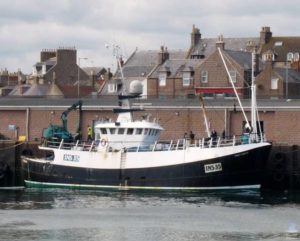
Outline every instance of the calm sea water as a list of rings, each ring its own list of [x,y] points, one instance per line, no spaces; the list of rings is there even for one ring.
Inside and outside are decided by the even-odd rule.
[[[82,191],[55,189],[26,189],[22,190],[0,190],[0,240],[48,240],[70,240],[74,241],[107,240],[145,241],[176,240],[180,241],[191,240],[228,240],[233,241],[244,240],[300,240],[300,194],[286,194],[262,193],[258,191],[221,191],[215,192],[211,191],[183,192],[151,191]]]

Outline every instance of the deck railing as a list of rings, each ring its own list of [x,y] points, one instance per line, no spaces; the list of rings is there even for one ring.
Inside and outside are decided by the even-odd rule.
[[[125,146],[128,146],[129,142],[117,142],[105,142],[104,145],[101,141],[85,142],[68,143],[63,140],[59,142],[51,141],[46,141],[42,144],[45,147],[61,149],[83,151],[93,152],[102,151],[109,152],[113,151],[117,151],[122,149],[128,152],[135,152],[158,151],[164,151],[183,150],[191,148],[210,148],[232,146],[239,145],[243,145],[252,143],[263,142],[265,141],[265,137],[263,134],[259,135],[249,134],[242,134],[244,135],[221,138],[222,137],[212,138],[205,138],[192,140],[188,139],[168,140],[169,141],[162,140],[158,142],[152,143],[145,143],[138,145],[132,143],[133,147],[125,148]],[[119,146],[124,146],[124,148],[114,149],[113,147],[116,143]]]

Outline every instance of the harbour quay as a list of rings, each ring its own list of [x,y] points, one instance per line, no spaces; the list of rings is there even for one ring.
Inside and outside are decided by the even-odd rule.
[[[79,100],[77,99],[55,98],[30,98],[0,98],[0,116],[1,120],[0,131],[1,136],[0,167],[0,186],[11,186],[22,185],[22,176],[20,172],[20,155],[39,155],[38,145],[42,143],[42,131],[51,124],[56,125],[62,125],[61,114]],[[300,101],[295,99],[286,100],[280,99],[257,99],[261,127],[261,131],[272,144],[272,149],[269,160],[266,160],[266,168],[263,185],[265,189],[296,190],[300,189],[300,157],[299,152],[300,138],[297,134],[299,130],[299,122],[300,114],[299,107]],[[141,98],[133,101],[132,106],[145,111],[134,113],[135,119],[151,118],[159,123],[165,129],[161,136],[161,140],[184,138],[185,133],[194,132],[196,141],[208,137],[205,129],[203,111],[199,98],[196,96],[192,98]],[[235,137],[238,141],[242,134],[245,124],[242,112],[235,98],[221,99],[212,99],[204,98],[206,115],[211,130],[215,130],[219,136]],[[74,133],[80,124],[82,140],[87,140],[87,125],[93,126],[102,121],[116,122],[116,115],[111,109],[118,107],[118,103],[114,97],[103,96],[95,98],[82,98],[82,107],[81,111],[74,109],[67,114],[67,125],[70,133]],[[250,116],[250,100],[242,99],[243,104],[246,115]]]

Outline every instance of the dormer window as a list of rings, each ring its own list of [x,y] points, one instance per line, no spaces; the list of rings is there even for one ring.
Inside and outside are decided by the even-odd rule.
[[[292,61],[294,56],[292,52],[289,52],[287,55],[287,61]]]
[[[189,72],[183,72],[182,80],[183,82],[183,86],[190,86],[191,82],[191,73]]]
[[[297,52],[295,53],[294,54],[294,61],[299,61],[299,53]]]
[[[161,72],[163,73],[159,73],[159,86],[166,86],[166,82],[167,74],[166,72]]]
[[[108,92],[111,93],[116,93],[117,91],[117,84],[113,83],[109,84],[108,85]]]

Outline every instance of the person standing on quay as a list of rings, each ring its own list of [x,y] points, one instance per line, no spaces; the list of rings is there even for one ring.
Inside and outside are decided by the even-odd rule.
[[[92,129],[90,125],[88,125],[87,130],[87,139],[88,141],[92,141]]]

